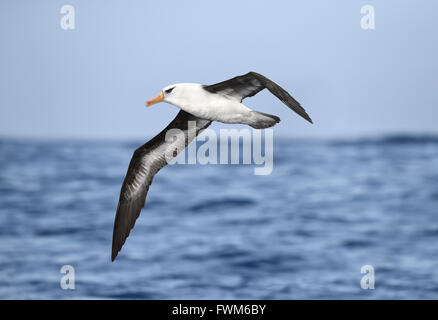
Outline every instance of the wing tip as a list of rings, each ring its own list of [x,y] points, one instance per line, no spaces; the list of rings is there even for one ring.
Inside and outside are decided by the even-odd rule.
[[[111,255],[111,262],[115,262],[114,261],[116,258],[118,254],[118,252],[114,252],[114,250]]]
[[[115,262],[114,261],[116,258],[121,249],[121,246],[119,249],[115,244],[113,240],[113,243],[111,253],[111,262]]]
[[[128,233],[121,242],[116,240],[115,236],[114,235],[112,248],[111,255],[111,261],[114,262],[114,261],[118,255],[126,241],[126,240],[129,236],[130,231],[129,229]]]
[[[294,108],[293,107],[293,111],[294,111],[304,119],[312,124],[313,124],[313,121],[304,109],[304,108],[300,107],[302,106],[300,104],[299,106],[301,110]]]

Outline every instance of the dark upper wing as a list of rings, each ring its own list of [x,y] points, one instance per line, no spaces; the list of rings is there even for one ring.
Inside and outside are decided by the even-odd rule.
[[[141,210],[144,206],[147,193],[155,174],[162,168],[181,151],[200,133],[211,124],[211,121],[198,118],[189,113],[181,110],[176,117],[165,129],[152,139],[135,151],[130,162],[128,170],[121,189],[120,197],[114,224],[111,258],[113,262],[125,242],[139,215]],[[179,130],[169,131],[173,129]]]
[[[204,89],[212,93],[220,93],[220,94],[232,96],[241,100],[253,96],[262,90],[266,88],[291,109],[293,110],[309,122],[313,123],[311,119],[299,102],[294,99],[290,94],[274,82],[260,74],[254,72],[250,72],[244,75],[233,78],[216,84],[203,86]]]

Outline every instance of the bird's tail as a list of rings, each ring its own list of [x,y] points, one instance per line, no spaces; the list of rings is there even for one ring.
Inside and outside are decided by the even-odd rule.
[[[248,124],[252,127],[256,129],[262,129],[271,127],[280,122],[280,118],[274,115],[264,113],[256,111],[251,111],[251,116],[250,121]]]

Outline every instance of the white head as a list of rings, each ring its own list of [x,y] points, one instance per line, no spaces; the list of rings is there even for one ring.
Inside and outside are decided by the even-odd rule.
[[[146,102],[146,106],[150,106],[163,101],[172,104],[177,105],[193,95],[198,94],[197,90],[199,90],[200,85],[191,83],[177,83],[179,84],[174,84],[167,86],[154,98]]]

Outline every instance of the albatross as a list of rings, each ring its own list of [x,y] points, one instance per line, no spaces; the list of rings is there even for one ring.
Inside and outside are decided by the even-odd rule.
[[[210,85],[204,85],[192,83],[180,83],[167,86],[154,98],[146,102],[147,107],[163,101],[176,106],[181,109],[173,121],[155,137],[134,151],[122,186],[114,223],[111,258],[113,262],[124,244],[140,213],[145,204],[146,196],[155,174],[169,162],[165,151],[170,147],[174,147],[177,151],[171,155],[175,158],[190,142],[214,121],[230,124],[246,124],[256,129],[262,129],[271,127],[280,122],[280,117],[252,110],[242,103],[243,99],[253,96],[266,88],[287,106],[309,122],[313,123],[303,107],[288,92],[266,77],[254,71],[225,81]],[[184,134],[185,138],[175,142],[165,141],[166,133],[173,129],[180,129]],[[196,128],[195,132],[189,134],[189,122]]]

